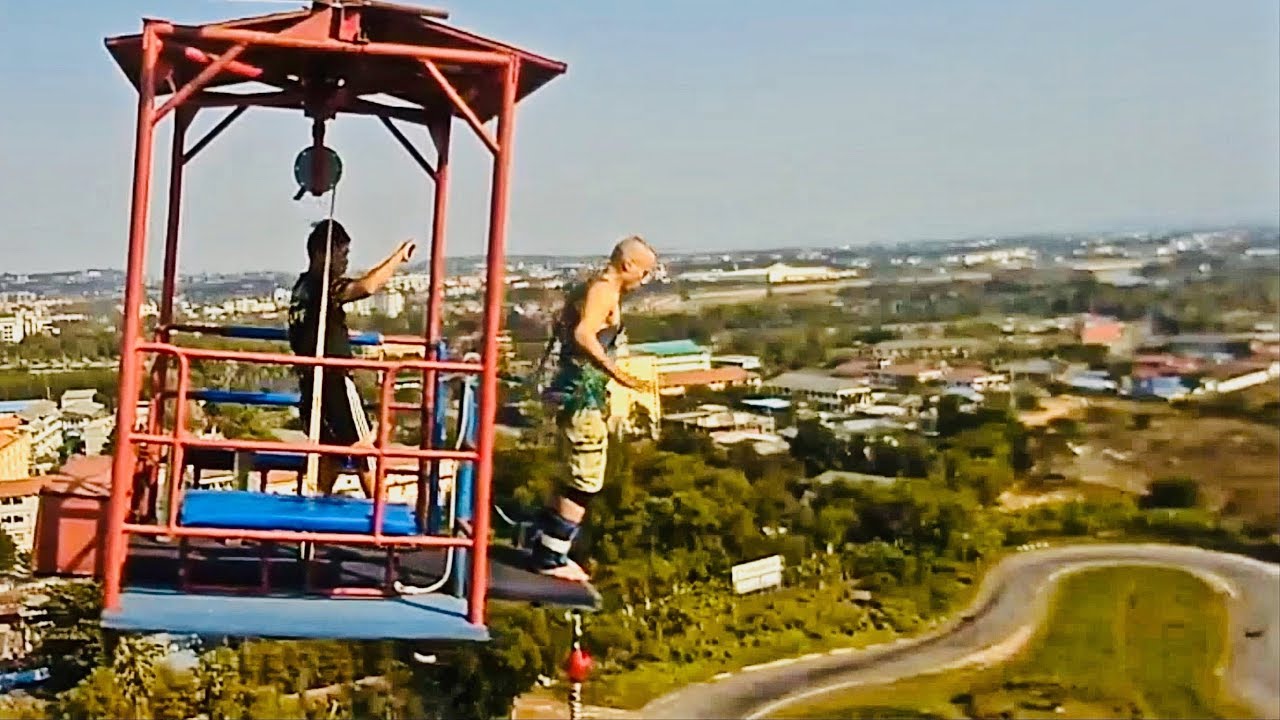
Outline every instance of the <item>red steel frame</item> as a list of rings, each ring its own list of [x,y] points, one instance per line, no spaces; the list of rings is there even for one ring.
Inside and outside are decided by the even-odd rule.
[[[360,45],[317,36],[316,28],[314,14],[278,34],[213,26],[179,27],[164,21],[144,19],[137,119],[117,416],[117,433],[105,549],[104,605],[118,609],[129,534],[163,535],[181,538],[239,538],[272,542],[324,542],[401,547],[463,547],[472,550],[468,588],[468,621],[484,625],[488,575],[492,462],[497,396],[497,340],[502,318],[507,208],[514,116],[521,60],[515,51],[482,51],[371,42]],[[289,91],[221,97],[201,96],[200,89],[222,71],[253,79],[263,71],[235,59],[251,46],[418,59],[453,106],[451,113],[429,117],[422,111],[350,99],[337,111],[378,116],[434,181],[430,288],[424,337],[427,353],[423,360],[400,361],[301,357],[276,353],[219,351],[180,347],[171,342],[184,166],[249,107],[297,106],[297,95]],[[374,532],[367,534],[336,534],[183,528],[176,524],[181,491],[183,456],[187,448],[309,452],[372,456],[377,460]],[[194,438],[186,430],[186,397],[190,390],[190,365],[192,360],[229,361],[374,370],[382,371],[379,436],[373,448]],[[480,363],[445,362],[433,356],[441,330],[451,120],[456,111],[491,152],[493,160],[488,239],[483,343]],[[471,537],[390,537],[382,534],[388,457],[419,458],[419,515],[424,511],[427,462],[444,458],[476,462]],[[162,293],[156,342],[144,341],[141,321],[154,128],[170,113],[175,120],[171,160]],[[478,447],[472,452],[429,448],[435,375],[442,371],[480,374]],[[438,61],[484,67],[500,75],[502,91],[495,138],[488,131],[434,62]],[[131,501],[136,506],[140,449],[156,450],[169,447],[169,501],[166,522],[129,522]],[[392,402],[395,376],[404,370],[423,373],[423,401],[418,410],[424,426],[421,448],[388,449],[389,414],[405,405]],[[155,88],[158,73],[171,59],[204,64],[204,69],[157,108]],[[432,168],[390,122],[393,116],[426,124],[437,150],[437,164]],[[185,149],[186,132],[199,107],[228,106],[235,108],[190,149]],[[154,355],[151,417],[145,430],[136,424],[144,355]],[[181,44],[194,38],[231,42],[231,49],[218,57]],[[162,431],[167,398],[176,399],[171,432]],[[134,517],[154,518],[155,469],[151,475],[150,511],[135,511]],[[170,361],[177,366],[177,392],[168,390]]]

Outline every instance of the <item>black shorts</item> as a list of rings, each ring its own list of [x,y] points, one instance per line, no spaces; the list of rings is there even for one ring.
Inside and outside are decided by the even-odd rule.
[[[372,429],[357,389],[351,378],[344,374],[325,373],[322,383],[322,393],[320,403],[319,443],[324,444],[349,446],[372,437]],[[306,372],[299,377],[301,400],[299,409],[304,433],[310,431],[313,377],[311,372]],[[338,456],[349,467],[372,470],[373,466],[372,458],[367,456]]]

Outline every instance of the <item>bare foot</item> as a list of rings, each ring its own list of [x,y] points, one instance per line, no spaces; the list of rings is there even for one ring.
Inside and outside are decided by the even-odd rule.
[[[585,584],[589,582],[590,577],[582,567],[572,560],[568,560],[565,565],[539,571],[540,574],[567,581]]]

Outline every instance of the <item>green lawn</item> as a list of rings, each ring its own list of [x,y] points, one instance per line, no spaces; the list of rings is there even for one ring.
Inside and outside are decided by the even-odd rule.
[[[1227,696],[1215,671],[1224,663],[1227,651],[1226,610],[1221,597],[1199,579],[1177,570],[1143,567],[1119,567],[1084,571],[1064,579],[1050,609],[1050,620],[1018,658],[1000,667],[913,678],[888,685],[857,688],[802,706],[787,707],[773,715],[779,718],[1210,718],[1250,717],[1250,713]]]

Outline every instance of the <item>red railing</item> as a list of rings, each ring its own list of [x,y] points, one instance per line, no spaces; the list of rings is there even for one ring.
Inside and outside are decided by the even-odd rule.
[[[426,372],[477,373],[483,369],[481,364],[426,360],[374,360],[347,358],[320,358],[272,353],[189,348],[166,343],[140,343],[136,352],[173,358],[177,366],[176,390],[161,389],[152,396],[176,400],[172,429],[167,433],[161,433],[162,426],[151,424],[149,432],[127,433],[127,442],[132,446],[152,445],[170,448],[166,523],[129,523],[124,526],[125,533],[224,539],[246,539],[287,542],[293,541],[336,542],[412,547],[471,547],[472,541],[442,537],[385,536],[382,532],[386,506],[387,459],[451,460],[477,462],[480,458],[478,451],[388,447],[392,412],[398,408],[392,401],[395,379],[401,372],[412,371]],[[367,534],[334,534],[228,529],[182,528],[178,523],[187,448],[373,457],[375,461],[374,513],[371,532]],[[295,366],[316,366],[381,371],[377,437],[372,447],[239,439],[193,437],[186,429],[192,360],[232,361]]]

